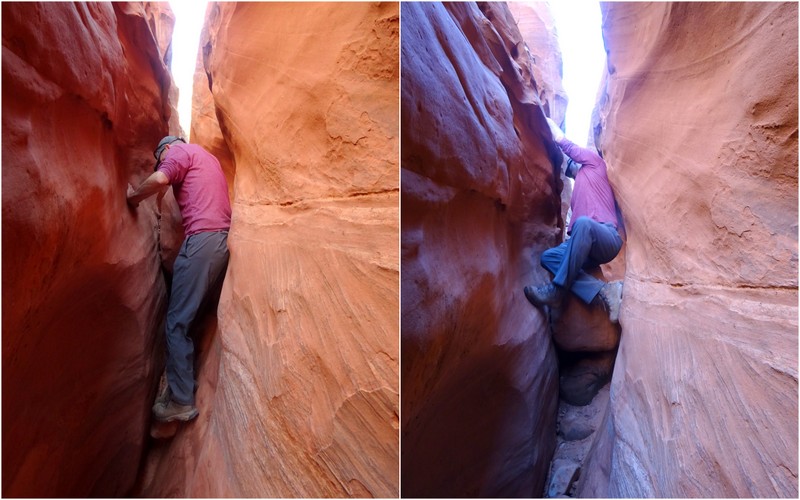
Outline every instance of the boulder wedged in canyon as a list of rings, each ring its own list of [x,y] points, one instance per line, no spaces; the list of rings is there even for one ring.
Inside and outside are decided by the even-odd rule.
[[[586,304],[574,294],[569,293],[558,310],[551,311],[551,321],[554,343],[559,349],[569,352],[598,352],[614,350],[617,346],[620,336],[620,329],[618,325],[612,323],[604,306],[596,304]],[[600,268],[596,268],[587,272],[593,276],[606,281]]]
[[[602,352],[561,352],[559,358],[559,392],[561,399],[574,406],[583,406],[589,404],[600,389],[610,381],[616,355],[616,350]]]
[[[580,496],[739,497],[797,497],[798,435],[797,197],[798,153],[798,5],[793,3],[603,3],[603,30],[608,58],[608,73],[599,107],[598,138],[627,227],[625,294],[621,316],[623,331],[612,382],[608,424],[595,448],[605,461],[604,474],[589,473],[578,487]]]
[[[560,239],[561,227],[558,169],[561,156],[550,137],[532,72],[533,64],[506,4],[444,3],[403,3],[402,8],[403,36],[401,49],[402,211],[401,247],[402,285],[402,491],[404,496],[541,496],[554,446],[558,384],[557,363],[546,319],[522,294],[524,285],[546,279],[538,255]],[[537,82],[552,89],[558,82]]]
[[[204,91],[194,105],[192,140],[219,154],[232,188],[233,214],[229,242],[231,257],[215,325],[209,325],[198,372],[198,419],[179,430],[171,441],[157,443],[148,457],[137,493],[146,496],[277,497],[396,497],[399,493],[398,458],[399,452],[398,235],[398,89],[399,15],[397,3],[211,3],[208,8],[195,87]]]
[[[2,8],[3,58],[2,170],[3,362],[3,495],[45,497],[123,496],[131,490],[139,468],[158,368],[158,353],[166,292],[157,251],[155,202],[149,200],[133,211],[126,204],[126,188],[144,179],[153,169],[152,150],[162,136],[168,134],[173,104],[169,100],[170,78],[152,26],[170,19],[167,6],[158,7],[167,20],[154,19],[151,7],[140,3],[3,3]]]

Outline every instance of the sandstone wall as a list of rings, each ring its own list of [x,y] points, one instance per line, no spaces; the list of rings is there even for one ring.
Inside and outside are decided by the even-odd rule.
[[[171,14],[166,5],[91,3],[4,3],[2,7],[3,57],[2,169],[3,411],[3,496],[120,496],[130,492],[140,463],[157,369],[165,288],[158,255],[154,201],[145,202],[135,212],[126,206],[126,188],[144,179],[153,169],[152,149],[168,131],[172,114],[169,99],[171,80],[154,29],[170,31]]]
[[[541,108],[540,93],[544,88],[557,88],[560,83],[535,80],[536,68],[506,4],[444,3],[402,3],[402,129],[402,225],[401,236],[402,298],[402,491],[404,496],[541,496],[555,441],[555,415],[558,393],[556,358],[544,317],[523,297],[523,286],[546,277],[537,260],[542,250],[555,244],[561,222],[558,171],[552,166],[561,156],[552,140]]]
[[[198,402],[200,417],[168,442],[158,444],[148,458],[139,493],[145,496],[324,497],[362,496],[395,497],[399,494],[398,255],[398,87],[399,15],[397,3],[222,3],[209,5],[196,78],[192,139],[220,155],[232,187],[233,219],[229,240],[231,259],[219,308],[217,334],[202,345]]]
[[[529,52],[532,69],[534,89],[547,116],[560,124],[564,120],[568,101],[568,97],[562,85],[563,69],[561,52],[554,19],[546,2],[506,2],[515,20],[519,31]]]
[[[583,480],[582,496],[741,497],[797,497],[798,395],[797,245],[798,11],[794,3],[609,3],[603,5],[603,33],[609,57],[605,91],[599,106],[598,142],[609,165],[609,174],[625,218],[628,232],[625,295],[621,317],[623,333],[611,390],[610,414],[589,469],[598,473]]]

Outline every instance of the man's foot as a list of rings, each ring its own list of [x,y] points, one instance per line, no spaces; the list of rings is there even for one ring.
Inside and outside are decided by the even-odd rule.
[[[156,398],[153,407],[153,411],[155,411],[155,407],[159,405],[166,405],[170,401],[172,393],[167,381],[166,374],[165,370],[160,379]]]
[[[167,422],[178,420],[181,421],[188,421],[194,419],[199,413],[197,409],[194,405],[182,405],[170,399],[166,404],[162,403],[157,403],[153,408],[153,413],[156,419],[160,421]]]
[[[605,284],[598,294],[604,304],[606,309],[609,314],[609,318],[612,323],[618,323],[619,318],[619,314],[622,297],[623,281],[616,281]]]
[[[560,287],[551,283],[539,287],[529,286],[524,287],[524,293],[526,297],[533,305],[538,306],[546,305],[552,307],[558,307],[561,303],[564,297],[564,290]]]

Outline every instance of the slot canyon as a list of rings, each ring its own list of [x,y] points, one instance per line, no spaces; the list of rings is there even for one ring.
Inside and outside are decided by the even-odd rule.
[[[526,300],[522,287],[551,277],[538,263],[542,251],[562,241],[565,219],[562,196],[569,187],[560,174],[562,155],[550,136],[545,116],[563,124],[568,98],[563,91],[557,35],[546,4],[486,3],[401,3],[401,493],[409,497],[797,497],[798,431],[797,202],[798,66],[798,8],[796,3],[600,3],[607,68],[598,92],[589,141],[603,153],[627,233],[623,257],[599,270],[608,279],[625,279],[619,331],[589,308],[553,322]],[[566,433],[560,416],[565,391],[583,391],[601,402],[590,433],[577,433],[586,452],[560,492],[547,488]],[[576,356],[586,362],[580,373],[566,360]]]
[[[399,493],[399,117],[399,7],[397,3],[209,3],[198,53],[190,139],[218,156],[228,181],[233,210],[229,241],[231,256],[219,304],[199,321],[195,333],[198,419],[182,425],[153,423],[151,409],[164,363],[164,318],[171,266],[184,235],[175,199],[168,193],[158,218],[154,197],[132,210],[126,203],[126,190],[153,173],[153,151],[163,135],[182,135],[175,108],[178,93],[169,71],[174,16],[166,3],[2,3],[3,76],[2,199],[3,365],[2,496],[91,497],[397,497]]]
[[[558,37],[547,4],[489,2],[209,3],[197,53],[190,138],[220,159],[233,206],[229,265],[218,305],[206,311],[195,328],[198,419],[186,424],[157,424],[150,413],[165,362],[164,325],[172,265],[184,236],[178,204],[169,192],[159,210],[153,197],[131,210],[125,192],[153,172],[155,146],[165,134],[183,135],[176,111],[178,92],[169,70],[174,16],[166,3],[2,3],[3,82],[2,191],[2,495],[8,497],[798,497],[798,7],[796,3],[600,3],[606,62],[588,139],[602,152],[625,225],[627,241],[619,258],[593,272],[625,283],[619,325],[612,325],[603,311],[569,298],[561,317],[550,317],[526,301],[522,287],[550,279],[538,257],[564,239],[571,184],[560,174],[565,158],[551,137],[546,116],[563,125],[569,98],[563,88]],[[580,458],[560,458],[580,447]]]

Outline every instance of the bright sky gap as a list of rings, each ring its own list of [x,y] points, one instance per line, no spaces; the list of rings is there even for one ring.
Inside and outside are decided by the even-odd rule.
[[[198,50],[200,33],[202,29],[207,2],[201,1],[171,0],[169,5],[176,17],[172,41],[172,57],[171,70],[175,83],[179,90],[178,111],[181,125],[188,141],[190,138],[193,77]]]
[[[568,97],[565,132],[568,138],[579,145],[585,146],[588,140],[591,116],[604,66],[607,61],[601,31],[601,16],[599,2],[586,0],[578,1],[568,1],[552,0],[548,2],[555,21],[559,45],[562,51],[563,75],[562,83]]]

